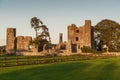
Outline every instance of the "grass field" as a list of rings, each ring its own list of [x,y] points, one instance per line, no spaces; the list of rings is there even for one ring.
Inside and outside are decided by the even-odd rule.
[[[32,65],[22,66],[10,67],[0,68],[0,80],[120,80],[120,57],[116,57],[118,58],[104,59],[88,60],[84,61],[80,61],[66,62],[61,62],[48,64]]]

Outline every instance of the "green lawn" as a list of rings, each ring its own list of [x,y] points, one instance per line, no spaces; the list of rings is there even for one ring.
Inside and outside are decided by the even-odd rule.
[[[66,62],[62,62],[47,64],[34,65],[20,66],[12,67],[0,68],[0,80],[120,80],[120,57],[115,57],[117,58],[105,59],[90,60],[82,61]]]

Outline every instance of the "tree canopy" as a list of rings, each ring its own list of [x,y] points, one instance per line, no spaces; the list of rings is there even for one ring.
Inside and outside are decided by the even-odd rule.
[[[30,44],[34,44],[33,43],[38,46],[38,51],[42,51],[43,49],[43,47],[46,43],[46,47],[49,48],[51,45],[51,40],[50,36],[49,31],[46,25],[44,25],[42,21],[36,17],[32,17],[34,18],[31,18],[30,24],[31,22],[31,27],[35,29],[36,34],[36,38],[32,41],[31,40]]]
[[[47,39],[48,37],[48,41],[51,42],[51,40],[50,36],[49,31],[46,25],[44,25],[42,21],[36,17],[32,17],[34,18],[31,18],[30,24],[31,22],[31,27],[35,29],[36,33],[36,38],[41,39]],[[42,30],[43,31],[39,32],[40,28]]]
[[[95,24],[94,30],[96,33],[100,33],[99,37],[101,38],[99,39],[103,41],[103,44],[107,45],[109,47],[109,51],[120,51],[120,27],[119,23],[116,22],[112,20],[105,19],[101,21],[96,25]]]

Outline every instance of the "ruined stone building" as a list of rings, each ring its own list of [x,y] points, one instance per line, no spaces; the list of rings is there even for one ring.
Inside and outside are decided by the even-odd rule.
[[[59,33],[59,43],[57,45],[57,49],[65,50],[66,49],[66,45],[67,45],[65,41],[63,41],[63,34],[61,33]]]
[[[32,37],[30,36],[24,36],[26,37],[22,36],[17,36],[16,39],[16,51],[28,51],[29,49],[30,41],[32,41]]]
[[[63,41],[63,34],[61,33],[59,33],[59,43],[62,43]]]
[[[15,53],[16,46],[15,42],[16,34],[16,29],[14,28],[7,28],[6,41],[6,49],[7,53]]]
[[[68,28],[68,51],[73,53],[74,52],[81,52],[81,47],[86,46],[92,48],[93,48],[93,41],[94,43],[93,39],[94,41],[93,36],[93,32],[91,24],[91,21],[89,20],[85,20],[85,22],[84,26],[80,26],[78,27],[74,24],[69,25]]]
[[[29,49],[29,42],[32,41],[32,37],[30,36],[24,36],[26,37],[22,36],[17,36],[16,38],[16,29],[14,28],[7,28],[6,41],[6,50],[8,54],[9,54],[22,51],[28,51]]]
[[[63,42],[63,35],[61,32],[59,35],[59,42],[57,47],[59,48],[57,49],[66,50],[65,52],[67,52],[67,54],[76,53],[81,53],[81,48],[84,46],[92,48],[94,47],[94,42],[93,31],[93,27],[91,25],[91,21],[89,20],[85,20],[85,22],[84,26],[80,26],[78,27],[74,24],[69,25],[67,31],[68,29],[68,41],[67,42]]]
[[[78,27],[74,24],[69,25],[68,28],[68,40],[67,42],[63,42],[63,35],[61,32],[59,35],[59,42],[56,47],[55,49],[57,50],[61,50],[65,53],[69,54],[74,53],[80,53],[81,51],[81,47],[85,46],[88,47],[93,48],[94,46],[93,47],[94,42],[93,33],[93,29],[91,25],[91,21],[89,20],[85,20],[85,22],[84,26],[80,26]],[[38,47],[35,47],[33,44],[31,49],[29,46],[30,46],[30,41],[32,41],[32,37],[30,36],[17,36],[16,38],[16,29],[14,28],[7,28],[7,33],[6,48],[7,53],[23,52],[28,51],[29,51],[30,48],[32,52],[38,52]],[[45,47],[45,46],[46,45],[42,46]],[[45,51],[45,49],[42,50]],[[54,49],[53,51],[55,51]]]

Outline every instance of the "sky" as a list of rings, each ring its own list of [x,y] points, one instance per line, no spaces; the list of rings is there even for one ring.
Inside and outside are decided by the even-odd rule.
[[[16,28],[17,33],[15,34],[18,36],[32,36],[34,39],[35,35],[35,32],[33,28],[31,28],[30,21],[31,18],[36,17],[40,19],[49,29],[50,34],[52,42],[53,43],[58,43],[59,41],[59,33],[63,33],[63,40],[66,41],[67,41],[67,26],[71,24],[77,24],[75,25],[80,26],[84,25],[84,21],[87,20],[91,20],[92,24],[92,26],[96,25],[99,22],[104,19],[108,19],[113,20],[119,23],[120,23],[120,0],[0,0],[0,46],[5,45],[6,43],[6,29],[9,28]]]

